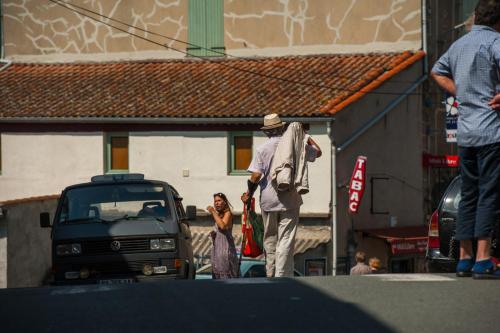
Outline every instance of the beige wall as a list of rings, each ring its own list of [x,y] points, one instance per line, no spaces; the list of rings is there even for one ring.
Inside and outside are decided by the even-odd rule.
[[[401,102],[382,119],[344,150],[337,155],[337,184],[348,185],[357,155],[363,155],[367,157],[366,171],[367,175],[365,192],[358,214],[353,217],[354,229],[384,228],[422,225],[426,222],[423,210],[423,181],[421,128],[422,124],[421,101],[419,90],[415,90],[416,95],[410,95]],[[336,114],[336,120],[334,124],[334,131],[338,145],[342,144],[354,132],[383,110],[397,96],[372,94],[369,98],[365,98]],[[345,254],[347,234],[351,224],[347,211],[348,201],[348,188],[338,189],[337,195],[339,230],[339,255]],[[401,92],[421,75],[421,66],[415,65],[394,78],[394,82],[376,91]],[[374,210],[379,211],[388,211],[389,215],[376,215],[370,213],[370,196],[372,192],[370,177],[388,177],[388,181],[379,181],[375,183],[374,198]],[[397,224],[391,226],[391,216],[396,218]]]
[[[57,200],[53,199],[27,202],[2,207],[7,210],[6,219],[8,231],[7,258],[7,287],[12,288],[41,286],[47,279],[50,275],[51,263],[51,240],[50,236],[51,232],[50,228],[42,229],[39,224],[39,213],[49,211],[52,219],[54,216]]]
[[[233,205],[236,212],[242,210],[240,196],[246,189],[246,181],[249,175],[231,176],[227,174],[228,143],[227,132],[201,132],[185,133],[173,132],[167,133],[160,132],[156,133],[131,133],[130,141],[131,163],[131,172],[140,172],[146,174],[148,177],[167,181],[180,191],[184,199],[184,204],[193,204],[202,209],[211,203],[213,193],[224,192]],[[329,181],[330,156],[326,155],[309,165],[310,185],[311,191],[303,197],[305,201],[300,213],[320,213],[327,214],[329,210],[330,188],[325,181]],[[326,125],[312,125],[310,132],[324,149],[328,150],[329,140],[326,134]],[[266,139],[259,133],[255,133],[254,142],[254,150]],[[183,177],[183,170],[188,170],[190,177]]]
[[[48,1],[32,0],[3,0],[6,55],[26,54],[97,53],[132,52],[163,49],[163,48],[127,34],[92,20]],[[74,0],[72,3],[134,26],[181,40],[187,40],[187,0],[148,0],[144,1],[122,0],[100,0],[96,1]],[[144,32],[128,30],[133,33],[175,48],[182,48],[181,44],[156,36],[148,35]],[[93,16],[100,20],[105,20],[101,17]],[[122,25],[122,29],[130,29]]]
[[[204,209],[211,202],[213,193],[224,191],[234,205],[235,211],[241,211],[240,196],[246,189],[247,175],[239,176],[227,176],[228,140],[226,132],[131,132],[129,139],[129,154],[130,172],[144,173],[148,178],[166,181],[178,189],[185,199],[184,204],[192,204]],[[18,134],[2,133],[2,157],[3,169],[0,178],[0,201],[51,194],[58,194],[68,185],[89,181],[91,176],[103,173],[103,133],[80,134],[60,133],[35,134],[31,133]],[[303,213],[320,213],[327,214],[329,210],[330,188],[325,181],[330,182],[330,157],[327,153],[310,166],[310,193],[304,196]],[[326,124],[311,126],[310,132],[324,149],[328,152],[329,140],[326,131]],[[261,133],[255,133],[254,149],[265,140]],[[189,170],[189,177],[183,177],[183,169]]]
[[[262,48],[317,46],[337,46],[338,50],[343,46],[382,43],[416,42],[418,47],[421,39],[421,0],[400,1],[384,0],[273,0],[241,0],[239,1],[225,1],[225,41],[227,49]]]
[[[5,218],[0,218],[0,288],[7,288],[7,223]]]
[[[103,140],[102,133],[73,134],[69,133],[2,133],[2,172],[0,176],[0,201],[53,194],[59,194],[63,188],[71,184],[89,181],[90,177],[103,172]]]
[[[387,51],[421,48],[421,0],[224,0],[225,46],[229,53],[237,55],[271,55]],[[20,56],[52,55],[51,61],[64,59],[63,55],[82,56],[96,54],[132,59],[140,54],[148,58],[176,58],[184,55],[133,37],[49,2],[34,0],[3,0],[6,56],[16,59]],[[142,1],[122,0],[73,0],[72,3],[138,27],[187,42],[188,16],[188,0],[146,0]],[[185,51],[185,45],[167,39],[125,27],[129,31],[175,48]],[[99,57],[91,56],[86,60],[99,60]]]

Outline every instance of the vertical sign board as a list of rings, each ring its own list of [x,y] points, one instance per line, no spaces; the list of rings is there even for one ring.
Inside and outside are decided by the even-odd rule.
[[[358,212],[359,206],[361,202],[362,197],[364,193],[366,180],[366,164],[367,158],[363,156],[359,156],[356,161],[353,173],[350,181],[349,192],[349,213],[354,214]]]
[[[446,112],[446,142],[451,143],[457,142],[456,136],[457,132],[458,112],[458,108],[459,104],[454,96],[447,95],[445,100]]]

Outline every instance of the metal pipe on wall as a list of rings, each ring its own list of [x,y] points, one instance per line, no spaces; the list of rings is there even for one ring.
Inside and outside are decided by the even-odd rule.
[[[331,220],[331,230],[332,252],[332,275],[335,276],[337,272],[337,237],[338,233],[337,218],[337,199],[336,195],[337,190],[336,169],[336,144],[334,138],[332,129],[332,125],[333,121],[329,121],[326,123],[327,127],[327,133],[330,140],[331,165],[330,168],[331,179],[330,183],[331,187]]]
[[[2,0],[0,0],[0,59],[4,59],[5,55],[4,46],[4,35],[3,30],[4,32],[3,25],[3,10],[2,5],[3,7]]]
[[[427,33],[427,6],[426,1],[428,0],[422,0],[422,9],[421,7],[422,15],[421,13],[422,21],[422,30],[421,28],[422,34],[422,50],[427,54],[424,58],[424,74],[428,74],[428,64]]]
[[[345,150],[348,146],[379,121],[389,112],[393,109],[402,101],[406,98],[423,83],[427,79],[427,75],[423,75],[416,81],[403,93],[386,106],[383,111],[378,114],[365,124],[355,131],[355,133],[345,141],[337,147],[337,151],[341,151]]]

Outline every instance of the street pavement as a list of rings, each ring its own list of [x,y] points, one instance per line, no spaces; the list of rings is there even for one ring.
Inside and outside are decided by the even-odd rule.
[[[167,281],[127,285],[98,285],[8,289],[0,290],[0,332],[237,332],[391,332],[486,332],[491,333],[500,332],[500,281],[476,281],[469,278],[458,279],[451,275],[409,274],[401,275],[381,275],[324,277],[305,277],[290,279],[267,279],[263,278],[223,280]]]

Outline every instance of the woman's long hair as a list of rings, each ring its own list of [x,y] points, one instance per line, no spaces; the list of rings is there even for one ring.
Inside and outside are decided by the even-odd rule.
[[[225,194],[221,192],[218,193],[216,193],[212,196],[215,198],[216,197],[220,197],[224,202],[226,206],[224,211],[222,212],[231,211],[233,207],[232,206],[228,200]]]

